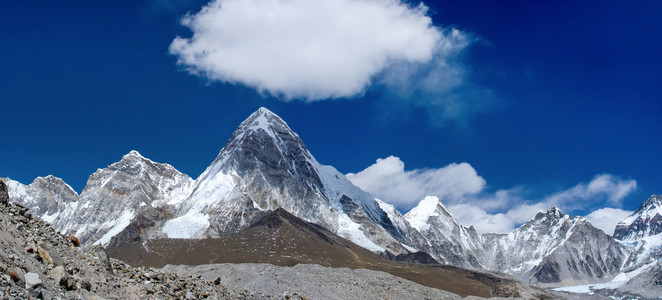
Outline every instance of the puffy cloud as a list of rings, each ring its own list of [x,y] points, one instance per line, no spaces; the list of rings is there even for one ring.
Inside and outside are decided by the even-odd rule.
[[[549,208],[543,203],[521,204],[516,204],[504,213],[489,213],[480,206],[473,203],[467,204],[458,204],[449,206],[449,209],[458,222],[466,226],[474,226],[478,234],[489,233],[487,232],[504,233],[509,232],[513,230],[518,226],[530,220],[537,212]]]
[[[501,213],[494,214],[490,214],[481,208],[477,206],[465,204],[450,205],[448,208],[459,223],[469,226],[474,226],[478,234],[481,234],[489,232],[509,232],[515,227],[516,223],[505,214]]]
[[[624,180],[609,174],[601,174],[596,176],[587,184],[579,184],[572,188],[552,195],[544,200],[551,205],[555,205],[570,210],[581,209],[593,204],[603,201],[608,205],[620,207],[622,199],[636,189],[636,180]]]
[[[597,228],[602,230],[609,235],[613,235],[614,230],[618,222],[620,222],[631,214],[632,214],[632,211],[628,211],[616,208],[603,208],[596,210],[585,216],[588,221]]]
[[[377,76],[382,76],[381,83],[406,85],[423,68],[422,78],[415,78],[422,88],[432,91],[450,89],[462,83],[462,68],[451,63],[452,58],[468,44],[467,35],[457,30],[434,27],[425,5],[412,6],[401,0],[213,0],[198,13],[185,16],[181,22],[194,33],[190,38],[176,37],[170,45],[170,53],[176,56],[179,64],[191,73],[216,81],[242,84],[285,99],[303,99],[308,101],[361,95]]]
[[[599,174],[587,183],[580,183],[572,187],[538,199],[528,199],[527,194],[528,189],[521,187],[491,192],[485,190],[486,182],[469,163],[452,164],[436,169],[405,170],[405,165],[398,157],[390,156],[376,162],[361,172],[347,174],[347,178],[356,185],[388,203],[395,204],[400,210],[409,209],[426,196],[430,195],[437,196],[445,203],[452,214],[460,223],[468,226],[473,225],[479,234],[490,232],[509,232],[534,217],[537,212],[556,206],[570,214],[600,208],[585,217],[594,225],[611,235],[617,222],[625,218],[630,212],[615,208],[604,208],[608,206],[619,206],[624,198],[636,189],[636,180],[624,180],[609,174]]]
[[[454,163],[438,169],[428,169],[405,171],[404,164],[398,157],[390,156],[383,159],[378,159],[375,164],[356,174],[347,174],[347,178],[360,188],[370,192],[378,198],[400,207],[410,207],[428,195],[438,196],[443,201],[452,203],[456,200],[468,195],[479,193],[485,187],[485,180],[477,174],[474,168],[466,163]]]

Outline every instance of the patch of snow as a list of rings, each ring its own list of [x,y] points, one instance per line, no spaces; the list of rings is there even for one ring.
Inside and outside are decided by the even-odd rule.
[[[360,225],[352,221],[348,216],[344,214],[340,214],[338,221],[339,228],[337,234],[340,236],[348,239],[354,243],[362,247],[372,251],[385,251],[385,249],[379,246],[365,236],[365,235],[360,229]]]
[[[106,228],[111,227],[111,229],[104,234],[100,239],[94,242],[95,245],[107,246],[111,239],[113,237],[118,234],[127,227],[130,223],[134,216],[134,210],[127,210],[116,220],[109,221],[105,223],[100,226],[102,228]]]
[[[9,194],[10,202],[22,204],[29,201],[30,197],[28,197],[27,189],[27,185],[25,185],[17,181],[13,180],[9,178],[4,178],[3,181],[5,182]]]
[[[265,209],[261,208],[258,204],[258,203],[253,200],[252,203],[253,201],[253,207],[262,211],[265,211]]]
[[[46,214],[42,216],[41,215],[41,219],[49,223],[51,223],[57,218],[60,216],[60,212],[56,212],[51,215],[52,214]]]
[[[577,285],[573,286],[569,286],[557,288],[552,289],[555,291],[558,291],[571,293],[584,294],[591,295],[595,294],[590,290],[593,285]]]
[[[196,211],[192,211],[184,215],[167,221],[162,228],[162,232],[167,235],[168,238],[191,238],[197,232],[206,228],[210,225],[209,220],[209,216]]]
[[[409,251],[415,253],[415,252],[419,252],[419,250],[415,248],[405,244],[403,244],[401,245]]]
[[[603,289],[608,289],[613,290],[619,288],[625,284],[630,280],[636,276],[644,272],[657,265],[658,262],[652,262],[652,263],[645,265],[634,270],[626,273],[621,273],[616,276],[609,282],[593,284],[570,286],[563,287],[552,289],[556,291],[561,291],[573,293],[585,294],[592,295],[594,290]]]

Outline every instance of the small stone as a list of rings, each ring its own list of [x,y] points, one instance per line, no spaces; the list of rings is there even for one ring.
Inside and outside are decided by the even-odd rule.
[[[77,282],[76,280],[72,278],[68,278],[65,282],[64,285],[65,289],[69,291],[74,290],[77,288]]]
[[[90,291],[91,287],[91,286],[90,282],[84,279],[78,281],[77,286],[79,289],[84,289]]]
[[[37,250],[38,254],[41,259],[51,264],[53,263],[53,260],[48,251],[39,246],[38,245]]]
[[[222,278],[218,277],[212,282],[216,285],[220,285],[221,281],[221,279]]]
[[[26,289],[34,289],[41,286],[42,282],[38,274],[30,272],[29,272],[25,274],[25,285]]]
[[[9,275],[14,283],[19,284],[22,282],[24,282],[24,274],[23,270],[19,268],[16,268],[9,271]]]
[[[58,266],[52,269],[49,273],[49,277],[53,279],[59,284],[63,285],[66,284],[66,280],[68,279],[68,273],[67,273],[62,265],[58,265]]]
[[[23,216],[27,213],[29,209],[17,203],[15,205],[17,206],[18,210],[18,214],[22,216]]]
[[[42,299],[49,299],[47,300],[53,299],[57,299],[57,297],[55,297],[54,293],[46,289],[43,289],[42,287],[41,292],[37,298]]]
[[[71,242],[75,247],[79,247],[80,245],[80,241],[77,237],[72,235],[72,236],[69,237],[69,239]]]
[[[36,245],[35,245],[32,243],[28,243],[28,245],[24,248],[26,252],[31,254],[36,252],[37,251],[36,249]]]

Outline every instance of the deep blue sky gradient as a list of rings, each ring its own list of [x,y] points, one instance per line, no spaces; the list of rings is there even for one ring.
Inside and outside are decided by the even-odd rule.
[[[624,208],[633,210],[652,193],[662,193],[662,139],[662,58],[662,1],[567,1],[445,1],[425,2],[435,23],[473,33],[477,40],[463,58],[477,86],[490,90],[497,100],[461,125],[453,123],[435,127],[423,111],[400,113],[380,102],[381,92],[375,87],[359,98],[308,103],[280,101],[241,86],[209,82],[180,70],[167,48],[175,35],[190,36],[190,32],[177,21],[188,11],[196,13],[205,1],[153,1],[6,1],[0,4],[0,142],[0,174],[29,184],[36,176],[54,175],[62,178],[80,192],[91,173],[116,161],[134,148],[156,162],[166,162],[195,178],[210,164],[238,124],[261,105],[279,114],[299,134],[319,162],[335,166],[343,173],[360,171],[378,159],[394,154],[404,160],[407,169],[441,167],[453,162],[469,162],[488,183],[490,190],[526,185],[534,196],[565,189],[603,172],[638,181],[638,190],[627,198]]]

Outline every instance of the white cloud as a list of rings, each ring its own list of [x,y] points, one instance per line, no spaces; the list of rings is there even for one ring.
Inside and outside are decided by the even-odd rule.
[[[178,63],[191,73],[216,81],[242,84],[285,99],[303,99],[308,101],[356,96],[363,93],[376,76],[383,76],[382,83],[405,86],[424,67],[423,78],[416,78],[417,85],[428,91],[445,91],[462,84],[463,69],[450,60],[468,44],[467,35],[457,30],[445,30],[434,26],[423,4],[413,7],[401,0],[213,0],[198,13],[185,16],[181,22],[194,32],[191,38],[176,37],[170,45],[170,53],[178,57]],[[408,67],[410,72],[398,72]],[[396,72],[386,71],[393,67]]]
[[[452,203],[457,199],[481,192],[485,185],[485,180],[477,174],[474,168],[466,163],[454,163],[438,169],[428,169],[405,171],[403,162],[397,157],[390,156],[383,159],[378,159],[375,164],[356,174],[347,174],[347,178],[356,185],[388,203],[403,207],[410,207],[428,195],[438,196],[443,201]]]
[[[600,208],[585,217],[594,225],[611,235],[616,224],[631,212],[615,208],[604,208],[610,206],[620,206],[623,199],[636,189],[636,180],[624,180],[609,174],[599,174],[587,183],[580,183],[572,187],[535,200],[527,198],[527,189],[519,187],[491,192],[485,191],[486,182],[469,163],[452,164],[436,169],[405,170],[405,165],[398,157],[390,156],[376,162],[361,172],[347,174],[347,178],[356,185],[388,203],[393,204],[400,209],[409,209],[426,196],[438,196],[447,206],[459,223],[469,226],[473,225],[479,234],[489,232],[509,232],[534,217],[537,212],[556,206],[568,214]]]
[[[450,205],[448,208],[459,223],[469,226],[474,226],[478,234],[490,232],[509,232],[515,227],[516,223],[506,215],[502,213],[492,214],[487,213],[486,211],[477,206],[465,204]]]
[[[636,180],[624,180],[609,174],[601,174],[596,176],[587,184],[579,184],[572,188],[552,195],[547,197],[544,201],[551,205],[555,205],[569,210],[580,209],[599,202],[606,202],[607,205],[620,207],[622,199],[636,189]]]
[[[613,235],[614,230],[618,222],[620,222],[631,214],[632,214],[632,211],[628,211],[616,208],[603,208],[596,210],[585,216],[588,221],[597,228],[602,230],[609,235]]]

